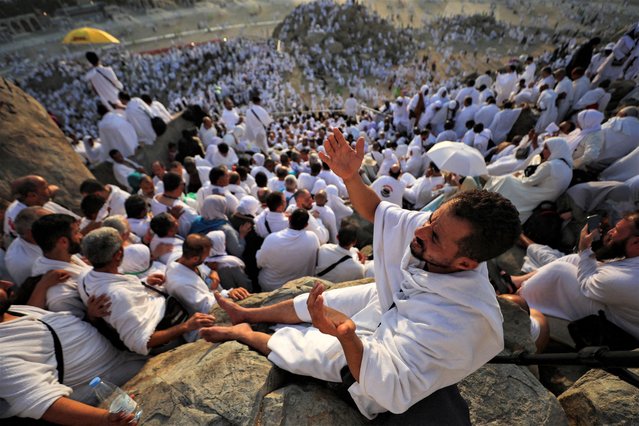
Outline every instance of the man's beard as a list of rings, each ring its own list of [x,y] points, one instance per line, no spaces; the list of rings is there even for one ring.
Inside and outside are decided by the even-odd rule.
[[[77,242],[73,241],[70,240],[69,250],[69,254],[73,255],[74,254],[80,253],[81,249],[81,244]]]
[[[600,261],[613,259],[620,258],[624,258],[626,255],[625,250],[625,246],[626,240],[614,242],[608,245],[604,245],[594,251],[596,259]]]
[[[13,301],[15,300],[13,288],[9,287],[10,288],[5,289],[6,297],[4,298],[0,298],[0,317],[4,315],[10,308],[12,304]]]

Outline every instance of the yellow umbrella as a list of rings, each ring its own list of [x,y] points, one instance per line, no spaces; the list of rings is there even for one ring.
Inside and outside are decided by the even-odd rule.
[[[62,42],[65,44],[90,44],[113,43],[119,44],[120,42],[118,39],[106,32],[95,28],[87,27],[71,30],[64,38]]]

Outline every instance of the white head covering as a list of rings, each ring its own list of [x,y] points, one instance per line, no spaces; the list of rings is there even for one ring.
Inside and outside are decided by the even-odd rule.
[[[587,134],[595,132],[601,129],[601,123],[604,118],[604,114],[597,110],[589,109],[580,112],[577,117],[577,121],[583,133]]]
[[[563,159],[571,168],[573,163],[572,157],[572,153],[565,138],[555,137],[545,140],[544,144],[545,143],[548,148],[550,152],[549,157],[547,161]]]
[[[214,262],[218,264],[218,267],[234,267],[238,266],[244,269],[245,265],[244,262],[240,259],[234,256],[228,255],[226,251],[226,240],[224,232],[220,230],[212,231],[207,234],[207,238],[211,241],[212,247],[209,256],[206,260],[206,262]]]
[[[317,179],[315,182],[311,191],[311,194],[315,194],[319,191],[325,189],[326,189],[327,185],[325,181],[322,179]]]
[[[227,205],[225,197],[220,195],[210,195],[205,198],[203,203],[201,211],[201,215],[204,219],[208,220],[217,219],[227,219],[226,212]]]
[[[164,268],[159,263],[151,261],[151,255],[149,247],[143,244],[132,244],[124,248],[124,256],[120,267],[118,268],[121,273],[128,275],[134,275],[143,280],[149,275],[156,272],[164,272]]]
[[[241,199],[237,208],[237,212],[241,214],[255,217],[257,215],[257,211],[261,203],[253,196],[247,195]]]
[[[256,166],[263,166],[265,160],[265,156],[261,153],[256,153],[253,155],[253,159],[254,161]]]

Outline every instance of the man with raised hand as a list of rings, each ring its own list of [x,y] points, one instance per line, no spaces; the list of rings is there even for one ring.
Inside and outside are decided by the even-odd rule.
[[[278,304],[254,309],[244,308],[218,296],[218,303],[230,316],[233,326],[203,328],[200,335],[209,341],[239,340],[266,355],[275,364],[289,371],[333,382],[342,382],[361,413],[370,419],[386,411],[398,414],[411,409],[408,416],[426,416],[441,423],[469,424],[468,408],[454,385],[500,352],[503,347],[502,316],[483,261],[501,254],[513,245],[521,230],[517,211],[511,203],[499,195],[483,191],[464,192],[446,202],[434,213],[404,210],[379,198],[361,179],[358,172],[364,156],[364,139],[360,137],[354,150],[335,128],[325,143],[326,153],[320,156],[345,183],[354,207],[363,218],[374,222],[374,250],[376,283],[324,292],[322,284],[316,284],[311,292]],[[256,322],[297,323],[312,322],[313,328],[281,327],[272,335],[253,331],[248,323]]]

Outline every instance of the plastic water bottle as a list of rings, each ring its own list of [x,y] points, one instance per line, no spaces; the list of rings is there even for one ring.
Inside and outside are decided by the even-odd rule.
[[[134,421],[139,421],[142,411],[131,397],[119,387],[111,383],[104,381],[99,377],[96,377],[90,381],[89,385],[94,391],[99,401],[109,407],[109,413],[115,413],[124,412],[130,414],[134,414]]]

